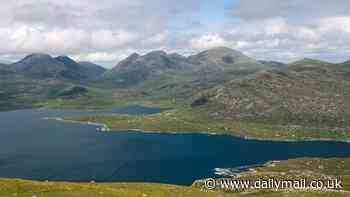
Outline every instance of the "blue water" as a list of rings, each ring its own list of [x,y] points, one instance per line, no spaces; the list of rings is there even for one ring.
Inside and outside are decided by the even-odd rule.
[[[44,117],[54,117],[71,116],[97,113],[97,112],[71,112],[48,110],[19,110],[21,111],[0,112],[0,177],[32,179],[38,180],[77,181],[95,181],[99,182],[128,181],[156,182],[189,185],[196,179],[214,177],[214,168],[233,168],[239,166],[259,164],[272,160],[280,160],[299,157],[350,157],[350,144],[337,142],[278,142],[247,140],[226,136],[214,136],[195,134],[180,135],[164,134],[148,134],[132,132],[117,132],[107,133],[97,132],[94,126],[61,123],[53,121],[43,120]],[[98,113],[121,113],[139,114],[158,113],[160,109],[152,108],[131,107]]]

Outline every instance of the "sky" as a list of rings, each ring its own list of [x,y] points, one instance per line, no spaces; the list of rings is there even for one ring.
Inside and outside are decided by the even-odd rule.
[[[47,53],[53,55],[67,55],[78,61],[91,61],[107,67],[111,67],[124,58],[135,52],[143,54],[153,50],[164,50],[170,53],[175,52],[184,55],[190,55],[211,48],[219,46],[225,46],[241,51],[247,55],[257,59],[290,62],[307,57],[334,62],[341,62],[350,59],[350,0],[258,0],[160,0],[21,0],[11,1],[0,0],[0,62],[11,62],[16,61],[31,53]]]

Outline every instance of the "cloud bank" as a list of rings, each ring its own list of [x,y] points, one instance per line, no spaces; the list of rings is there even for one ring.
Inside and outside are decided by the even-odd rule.
[[[164,0],[101,0],[97,1],[93,0],[25,0],[9,1],[0,0],[1,4],[0,11],[0,60],[7,61],[15,61],[27,54],[35,52],[49,53],[53,55],[69,55],[78,60],[91,61],[111,66],[121,59],[133,52],[144,53],[151,50],[160,49],[187,55],[196,52],[217,46],[225,46],[240,50],[255,58],[277,60],[288,62],[305,57],[310,57],[333,61],[342,61],[350,58],[350,2],[346,0],[333,1],[329,0],[315,0],[311,1],[297,0],[291,1],[269,0],[262,0],[258,3],[253,0],[220,0],[215,2],[195,0],[180,0],[176,1]],[[223,9],[213,9],[222,4]]]

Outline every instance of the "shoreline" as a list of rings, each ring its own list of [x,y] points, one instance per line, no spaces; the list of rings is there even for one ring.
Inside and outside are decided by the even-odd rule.
[[[84,181],[42,180],[0,177],[0,183],[3,187],[0,193],[5,196],[65,196],[69,197],[78,196],[123,196],[128,197],[141,196],[145,197],[158,196],[167,196],[171,197],[186,196],[200,197],[229,196],[255,196],[259,197],[268,196],[272,196],[276,197],[285,195],[293,197],[302,196],[340,196],[350,196],[349,180],[345,172],[349,171],[350,158],[336,158],[302,157],[298,158],[277,160],[271,160],[261,164],[252,166],[247,166],[246,170],[234,173],[234,176],[221,176],[213,178],[208,178],[204,177],[194,180],[192,184],[185,185],[159,182],[123,181],[96,182],[92,180]],[[232,180],[241,181],[248,180],[252,182],[258,181],[260,186],[244,188],[244,186],[237,189],[229,187],[222,187],[222,180]],[[263,186],[263,183],[269,184],[270,180],[294,180],[298,182],[303,180],[305,184],[282,187],[277,186],[270,188],[270,186]],[[310,185],[310,181],[319,180],[323,181],[332,180],[339,180],[340,187],[334,188],[332,185],[327,187]],[[214,185],[206,183],[212,183],[214,180]]]
[[[97,131],[108,132],[125,132],[125,131],[142,133],[149,134],[159,134],[184,135],[199,134],[213,136],[224,136],[240,138],[246,140],[266,141],[275,142],[329,142],[333,142],[350,143],[350,139],[346,139],[342,140],[327,138],[313,138],[297,139],[275,138],[265,138],[253,137],[245,136],[230,134],[210,132],[202,131],[204,132],[190,132],[164,131],[156,131],[137,129],[113,129],[108,127],[108,125],[102,123],[92,122],[77,121],[71,120],[67,120],[61,117],[59,117],[51,118],[47,117],[43,119],[57,121],[65,123],[69,123],[85,125],[98,126]]]
[[[166,131],[151,131],[139,129],[114,129],[110,128],[105,124],[94,122],[85,122],[79,121],[67,120],[61,117],[45,117],[41,119],[43,119],[76,124],[88,125],[100,127],[96,129],[97,131],[110,132],[127,131],[144,133],[167,134],[195,134],[216,135],[231,136],[243,139],[250,140],[264,141],[281,142],[335,142],[350,143],[350,139],[345,139],[323,138],[308,138],[298,139],[292,138],[294,139],[284,138],[271,138],[267,137],[267,138],[258,137],[244,136],[236,134],[221,133],[209,132],[205,131],[197,132],[188,132]],[[10,110],[0,111],[0,113],[13,112],[24,110],[61,110],[65,111],[68,109],[59,109],[43,107],[33,107],[29,108],[17,109]],[[82,110],[88,112],[93,111],[98,111],[102,109],[84,109]],[[70,109],[67,111],[75,111],[77,110]],[[172,109],[170,110],[176,110]]]
[[[47,120],[51,120],[59,122],[68,123],[77,124],[93,126],[97,127],[96,129],[97,131],[108,132],[112,130],[105,124],[93,122],[83,122],[79,121],[67,120],[63,118],[59,117],[45,117],[41,119]]]
[[[115,183],[120,184],[128,183],[132,183],[139,184],[137,183],[146,184],[153,184],[170,185],[179,186],[190,187],[194,184],[199,181],[206,180],[206,178],[200,179],[195,179],[191,185],[173,184],[158,182],[141,182],[143,181],[137,182],[139,181],[133,182],[119,181],[107,182],[101,181],[103,182],[96,182],[95,180],[83,181],[76,182],[74,181],[67,181],[61,180],[63,181],[44,180],[30,179],[16,178],[0,177],[0,181],[2,179],[15,180],[30,181],[46,183],[62,183],[81,184],[111,184]],[[241,170],[237,173],[238,177],[240,173],[251,171],[257,168],[265,167],[269,167],[269,166],[274,164],[279,163],[282,161],[288,161],[286,160],[271,160],[264,163],[249,165],[248,168],[243,169],[245,170]],[[243,164],[242,166],[232,167],[234,168],[238,168],[245,167]],[[222,176],[225,177],[227,176]]]

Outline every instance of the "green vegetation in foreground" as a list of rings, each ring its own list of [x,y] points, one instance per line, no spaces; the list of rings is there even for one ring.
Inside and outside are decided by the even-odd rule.
[[[301,177],[314,180],[326,180],[334,178],[341,180],[343,188],[340,190],[290,190],[281,190],[277,191],[267,190],[249,190],[237,192],[229,191],[219,191],[221,190],[210,191],[204,188],[202,182],[196,181],[191,187],[160,184],[138,183],[79,183],[57,182],[41,182],[12,179],[0,179],[0,196],[10,196],[31,197],[36,196],[41,197],[94,197],[98,196],[105,197],[183,197],[237,197],[246,196],[250,197],[254,196],[259,197],[278,197],[282,196],[295,197],[303,196],[304,197],[345,197],[350,195],[350,159],[315,159],[305,158],[303,159],[296,159],[277,162],[245,172],[239,174],[238,179],[245,180],[256,180],[260,178],[266,179],[267,178],[284,179],[294,179],[299,180]]]
[[[186,187],[171,185],[154,184],[134,183],[111,183],[107,184],[87,183],[43,182],[28,181],[13,179],[2,179],[0,182],[0,196],[10,196],[31,197],[35,196],[42,197],[95,197],[99,196],[104,197],[164,197],[187,196],[196,197],[233,196],[220,192],[215,192],[205,193],[196,188]]]
[[[226,119],[220,119],[212,118],[209,112],[202,108],[195,108],[187,109],[180,106],[176,109],[162,112],[162,113],[144,116],[116,115],[100,116],[100,115],[84,117],[65,118],[65,120],[83,122],[92,122],[104,124],[112,130],[120,131],[125,130],[138,130],[148,132],[181,133],[199,133],[224,134],[248,138],[276,140],[332,140],[345,141],[350,139],[350,134],[347,132],[335,130],[325,129],[314,127],[310,127],[291,125],[273,125],[273,123],[265,123],[249,121],[242,121]]]
[[[273,179],[276,180],[297,180],[306,179],[306,187],[314,180],[326,182],[329,180],[340,180],[342,188],[338,189],[319,190],[315,190],[308,188],[305,190],[291,189],[274,191],[267,189],[251,189],[239,191],[242,196],[249,194],[253,196],[326,196],[350,196],[350,158],[337,158],[329,159],[307,158],[301,158],[299,159],[293,159],[282,161],[276,161],[268,163],[264,166],[252,169],[250,171],[239,173],[236,180],[248,180],[252,181]],[[196,181],[193,185],[194,187],[205,188],[202,181]]]

